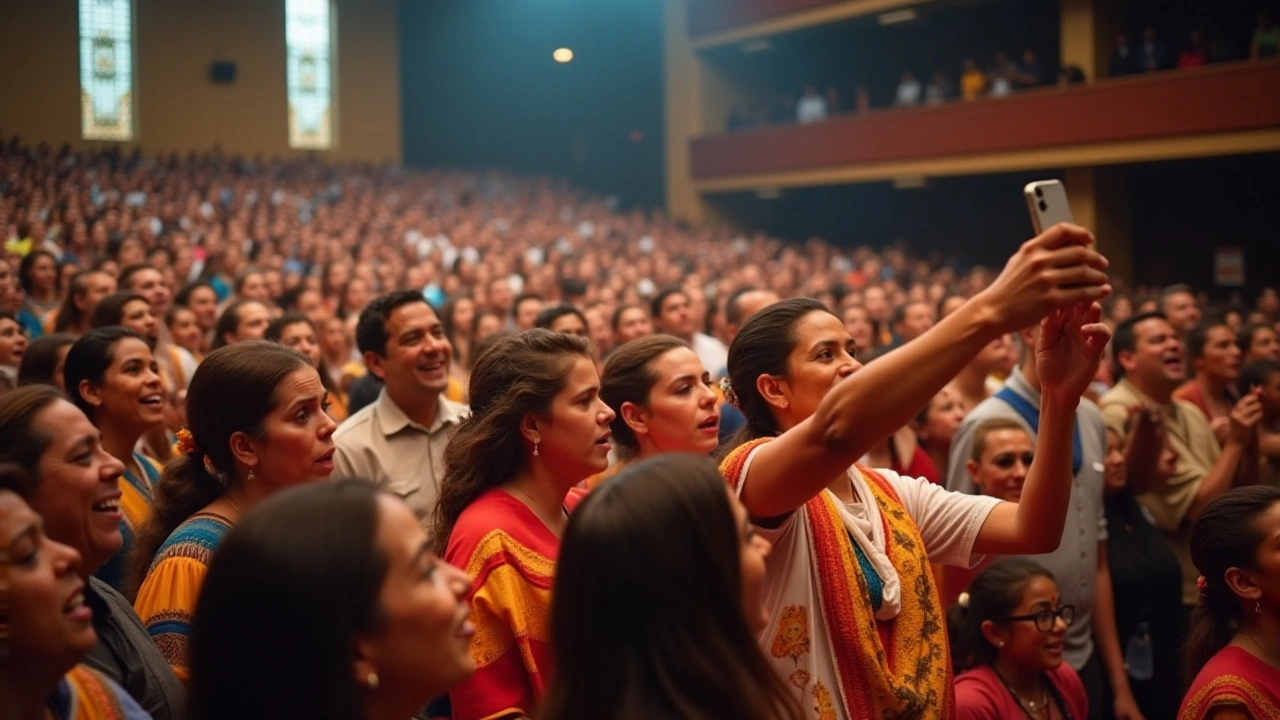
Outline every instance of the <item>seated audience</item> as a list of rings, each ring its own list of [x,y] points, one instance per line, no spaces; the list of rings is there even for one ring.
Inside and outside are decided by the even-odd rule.
[[[76,337],[67,332],[56,332],[43,335],[31,343],[23,354],[18,370],[17,381],[18,385],[41,384],[51,385],[65,392],[63,373],[66,356]]]

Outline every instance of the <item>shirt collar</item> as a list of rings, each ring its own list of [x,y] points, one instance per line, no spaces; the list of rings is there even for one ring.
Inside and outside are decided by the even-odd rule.
[[[409,418],[389,395],[384,386],[375,402],[375,410],[380,428],[384,435],[389,437],[398,433],[409,427],[431,435],[443,428],[459,423],[466,415],[466,406],[446,399],[442,394],[438,398],[437,412],[432,426],[427,428]]]

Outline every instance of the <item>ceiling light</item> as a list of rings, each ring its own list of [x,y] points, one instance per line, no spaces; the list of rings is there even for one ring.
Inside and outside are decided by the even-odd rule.
[[[566,47],[561,47],[554,50],[552,56],[555,61],[562,64],[571,62],[574,58],[574,54],[572,50]]]

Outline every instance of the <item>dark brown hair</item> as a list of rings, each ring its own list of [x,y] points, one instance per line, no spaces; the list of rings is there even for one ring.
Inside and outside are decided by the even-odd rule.
[[[224,335],[228,334],[236,334],[241,321],[240,311],[249,304],[263,304],[255,300],[241,299],[233,302],[224,309],[217,319],[214,329],[213,349],[219,349],[230,345]]]
[[[621,406],[627,402],[643,407],[648,407],[650,394],[657,377],[651,366],[652,362],[669,351],[680,348],[688,348],[687,343],[673,336],[664,334],[656,334],[636,339],[621,346],[610,355],[603,370],[600,393],[602,400],[616,413],[611,425],[613,438],[618,447],[619,458],[628,459],[633,458],[639,449],[638,440],[634,432],[622,418]]]
[[[702,718],[797,719],[803,716],[791,690],[766,661],[742,612],[741,535],[723,481],[710,459],[672,452],[631,464],[591,493],[573,513],[565,533],[557,564],[551,620],[552,643],[557,673],[539,714],[545,720],[598,717],[638,720],[659,717]]]
[[[1265,538],[1257,518],[1280,500],[1280,487],[1256,485],[1233,489],[1207,504],[1192,523],[1190,538],[1191,559],[1205,581],[1205,588],[1191,614],[1190,630],[1185,646],[1186,671],[1189,682],[1212,657],[1230,642],[1243,618],[1243,602],[1226,583],[1225,574],[1230,568],[1253,569],[1257,567],[1257,550]]]
[[[58,354],[64,349],[74,344],[77,338],[69,332],[57,332],[43,335],[31,342],[24,354],[19,367],[17,379],[19,385],[42,384],[54,385],[54,373],[58,364]]]
[[[0,462],[16,464],[34,477],[37,473],[39,461],[52,439],[50,435],[37,429],[34,419],[38,414],[58,400],[66,400],[65,396],[54,387],[47,385],[30,385],[17,388],[0,395]]]
[[[523,443],[519,441],[519,424],[527,414],[546,415],[553,399],[565,386],[568,373],[576,356],[590,359],[589,344],[584,338],[542,329],[502,336],[479,355],[471,375],[470,396],[471,416],[462,422],[445,451],[445,473],[436,510],[434,538],[440,552],[444,551],[455,523],[465,508],[484,492],[513,478],[526,461]]]
[[[768,306],[749,318],[742,326],[729,349],[727,363],[732,390],[737,399],[736,405],[746,419],[746,424],[719,450],[722,456],[751,439],[775,435],[779,430],[771,408],[757,388],[757,380],[762,375],[786,376],[789,371],[789,357],[797,341],[796,329],[802,319],[813,312],[831,313],[823,303],[809,298],[791,298]]]
[[[291,373],[300,368],[311,368],[308,359],[297,351],[269,341],[248,341],[216,349],[203,360],[192,377],[187,394],[189,428],[197,449],[194,453],[180,455],[168,463],[156,488],[151,518],[139,529],[133,557],[130,561],[130,587],[134,593],[145,578],[157,549],[182,522],[223,495],[228,484],[235,482],[236,466],[229,439],[238,431],[259,438],[263,431],[262,421],[277,405],[276,387]]]
[[[982,633],[981,627],[984,621],[1001,622],[1016,610],[1029,583],[1037,577],[1054,578],[1049,571],[1034,561],[1023,558],[1002,558],[975,576],[969,587],[967,608],[956,602],[948,611],[947,620],[953,666],[956,673],[996,661],[998,653]]]
[[[102,299],[96,306],[91,316],[90,328],[97,328],[120,325],[124,319],[124,307],[131,302],[140,301],[151,305],[143,296],[131,290],[122,290],[111,294]]]
[[[991,433],[1006,430],[1016,430],[1030,437],[1030,434],[1025,427],[1017,421],[1009,418],[1000,418],[996,417],[981,421],[976,426],[972,437],[970,458],[976,463],[981,463],[981,459],[986,447],[987,436]]]

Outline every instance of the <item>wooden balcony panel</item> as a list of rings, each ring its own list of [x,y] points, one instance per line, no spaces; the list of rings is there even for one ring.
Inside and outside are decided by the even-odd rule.
[[[692,172],[695,179],[795,171],[888,162],[1001,153],[1234,132],[1280,127],[1280,60],[1160,73],[1106,81],[1072,89],[1045,88],[997,98],[932,108],[886,109],[859,115],[841,115],[822,123],[805,126],[791,124],[697,138],[691,141]]]
[[[766,20],[797,12],[835,3],[842,0],[689,0],[688,9],[689,32],[691,36],[698,37],[747,26]]]

